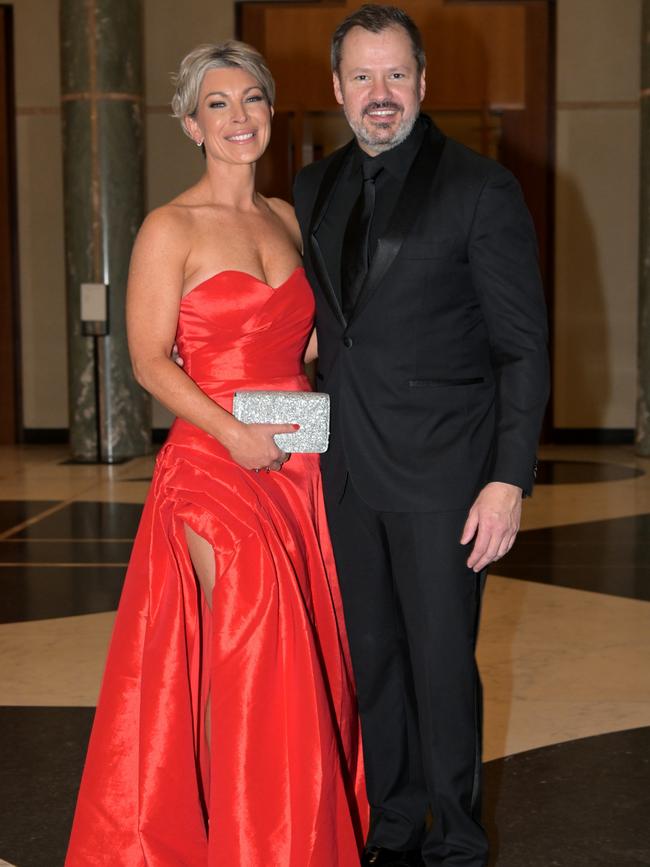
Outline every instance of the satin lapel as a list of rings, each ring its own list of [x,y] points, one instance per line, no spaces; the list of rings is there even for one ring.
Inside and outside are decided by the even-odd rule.
[[[351,143],[333,156],[322,178],[313,209],[309,230],[309,242],[315,271],[323,294],[337,317],[343,325],[347,324],[331,280],[327,265],[324,259],[316,234],[337,183],[338,177],[353,143]]]
[[[384,235],[378,239],[377,246],[372,262],[350,319],[356,318],[372,296],[385,274],[396,258],[417,217],[427,205],[445,142],[445,136],[435,127],[430,134],[426,136],[414,160],[400,195],[388,228]]]

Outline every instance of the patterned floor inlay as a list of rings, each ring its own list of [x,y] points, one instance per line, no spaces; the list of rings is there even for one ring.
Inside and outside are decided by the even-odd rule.
[[[650,857],[650,727],[562,743],[488,763],[484,768],[485,821],[494,851],[493,867],[649,867]]]
[[[628,517],[522,531],[514,547],[495,568],[499,575],[595,592],[603,593],[650,601],[650,513]]]
[[[618,464],[586,461],[554,460],[544,459],[539,461],[536,479],[536,484],[548,485],[555,484],[577,484],[616,481],[636,478],[644,474],[640,468],[626,466]]]

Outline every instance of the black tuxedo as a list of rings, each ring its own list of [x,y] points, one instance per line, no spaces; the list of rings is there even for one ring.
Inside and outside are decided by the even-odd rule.
[[[300,172],[295,185],[295,204],[304,239],[306,271],[316,294],[319,355],[318,387],[332,396],[332,440],[322,466],[328,514],[343,593],[362,718],[369,793],[373,811],[371,842],[399,850],[421,845],[427,864],[485,865],[486,847],[478,819],[480,700],[474,652],[482,580],[464,566],[469,552],[458,543],[468,508],[487,481],[509,482],[529,492],[533,486],[536,445],[548,391],[545,306],[537,264],[535,233],[517,182],[506,169],[447,138],[425,117],[426,133],[409,171],[388,228],[378,240],[368,273],[349,321],[343,316],[330,261],[323,254],[318,232],[335,197],[354,143]],[[433,812],[433,827],[424,834],[426,810]]]
[[[504,167],[446,139],[433,124],[413,165],[387,233],[380,239],[363,290],[350,321],[346,322],[318,245],[319,226],[351,145],[308,167],[298,177],[295,189],[296,212],[304,234],[306,271],[316,293],[319,346],[319,387],[331,394],[334,436],[331,451],[323,457],[323,470],[327,478],[349,470],[360,493],[375,507],[403,511],[444,510],[468,506],[481,486],[489,479],[513,483],[528,491],[532,488],[537,440],[547,396],[546,314],[536,258],[535,233],[516,181]]]

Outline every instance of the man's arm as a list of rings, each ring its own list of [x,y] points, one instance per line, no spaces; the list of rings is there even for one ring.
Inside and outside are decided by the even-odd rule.
[[[478,572],[490,562],[503,556],[512,546],[519,526],[522,494],[532,492],[538,438],[549,391],[549,369],[547,343],[547,316],[537,257],[537,245],[534,227],[517,182],[508,171],[499,166],[485,184],[479,198],[470,234],[469,257],[473,280],[487,326],[496,385],[496,418],[495,451],[490,481],[480,493],[470,511],[461,542],[466,545],[472,538],[476,540],[467,564]]]

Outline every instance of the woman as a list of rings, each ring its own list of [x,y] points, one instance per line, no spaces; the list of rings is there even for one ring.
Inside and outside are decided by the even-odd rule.
[[[182,61],[172,106],[185,131],[206,154],[206,170],[200,182],[146,218],[134,246],[129,279],[127,321],[133,366],[139,382],[178,416],[157,461],[126,578],[86,762],[66,864],[174,867],[351,867],[358,864],[366,812],[351,675],[333,559],[326,528],[317,455],[287,455],[276,446],[273,433],[292,431],[291,425],[243,425],[231,415],[233,392],[238,389],[307,390],[302,359],[310,359],[314,303],[300,263],[300,238],[291,207],[254,191],[255,164],[268,145],[275,85],[260,54],[240,42],[198,47]],[[169,357],[175,341],[184,360],[183,371]]]

